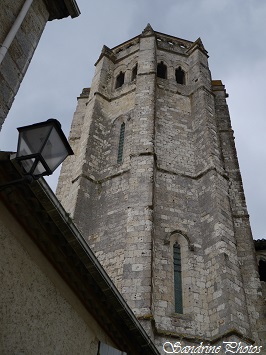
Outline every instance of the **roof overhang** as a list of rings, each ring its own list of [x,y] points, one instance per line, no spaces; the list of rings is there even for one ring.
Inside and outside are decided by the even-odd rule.
[[[80,11],[76,1],[74,0],[44,0],[50,15],[49,16],[49,21],[56,19],[61,19],[70,16],[73,18],[77,17],[80,15]]]

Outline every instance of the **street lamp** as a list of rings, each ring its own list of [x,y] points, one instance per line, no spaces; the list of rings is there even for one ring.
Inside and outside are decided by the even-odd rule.
[[[65,159],[68,155],[72,155],[74,154],[61,128],[61,124],[55,119],[48,119],[47,121],[34,124],[18,128],[19,134],[17,150],[15,158],[19,163],[23,170],[23,178],[0,186],[0,189],[8,185],[25,180],[31,181],[39,179],[42,176],[51,175],[54,171]]]
[[[30,175],[35,179],[45,175],[51,175],[54,171],[65,159],[69,155],[74,154],[61,128],[61,124],[55,119],[50,119],[44,122],[38,123],[23,127],[18,128],[19,135],[16,159],[24,169],[26,174]]]

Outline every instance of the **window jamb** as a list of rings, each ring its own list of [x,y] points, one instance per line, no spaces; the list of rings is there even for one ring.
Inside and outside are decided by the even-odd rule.
[[[135,80],[137,76],[138,64],[136,64],[133,68],[132,70],[131,81],[134,81]]]

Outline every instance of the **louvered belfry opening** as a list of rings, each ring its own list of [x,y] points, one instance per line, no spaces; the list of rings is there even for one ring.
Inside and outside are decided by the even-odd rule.
[[[117,163],[122,163],[123,157],[124,140],[125,130],[125,125],[124,121],[121,125],[120,130],[119,142],[118,146],[118,150]]]
[[[178,313],[183,313],[182,291],[182,286],[181,265],[181,254],[180,245],[176,243],[175,243],[173,247],[173,251],[174,271],[174,287],[175,307],[175,312]]]

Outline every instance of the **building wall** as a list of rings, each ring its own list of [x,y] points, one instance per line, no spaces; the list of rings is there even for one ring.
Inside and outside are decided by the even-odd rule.
[[[21,353],[32,354],[96,354],[99,340],[112,346],[112,342],[102,329],[86,310],[81,303],[57,273],[53,267],[30,239],[28,235],[9,213],[1,203],[0,208],[1,219],[0,224],[0,267],[1,301],[0,315],[1,319],[0,330],[1,337],[0,344],[0,353],[4,355]]]
[[[36,48],[49,16],[49,14],[44,1],[33,1],[32,5],[29,10],[24,20],[2,62],[0,68],[0,129],[10,109],[21,82],[25,74],[34,52]],[[1,4],[1,14],[0,43],[3,43],[22,7],[26,0],[11,1],[3,0]]]
[[[48,20],[60,19],[68,16],[77,17],[80,13],[77,4],[75,0],[33,0],[27,13],[15,35],[9,48],[5,47],[7,50],[6,54],[2,53],[0,57],[1,61],[0,68],[0,130],[9,111],[14,100],[16,94],[23,79],[43,31]],[[4,42],[26,1],[27,0],[15,0],[17,1],[1,0],[0,24],[0,48],[3,49]]]
[[[262,281],[261,279],[261,289],[258,291],[262,292],[262,298],[264,301],[265,302],[262,301],[262,306],[261,304],[262,312],[262,317],[259,318],[258,323],[258,329],[259,335],[261,339],[266,339],[266,311],[265,313],[266,305],[266,281]],[[262,260],[265,262],[266,262],[266,251],[265,247],[262,249],[256,250],[256,254],[257,260],[258,265],[259,265],[259,261]]]
[[[120,292],[128,286],[122,283],[124,271],[129,274],[132,269],[127,271],[124,267],[125,259],[131,262],[130,256],[134,255],[131,247],[127,257],[124,253],[127,247],[126,235],[128,215],[130,154],[132,145],[131,141],[132,123],[132,110],[135,104],[135,97],[134,90],[137,82],[132,82],[130,73],[136,62],[136,56],[132,55],[127,59],[128,68],[124,63],[115,68],[111,60],[104,56],[96,68],[95,78],[90,91],[89,96],[84,94],[80,96],[72,124],[70,136],[70,143],[75,153],[75,157],[70,157],[62,167],[60,181],[57,192],[68,211],[80,221],[79,226],[85,238],[89,240],[89,244],[94,250],[99,260],[108,271]],[[122,122],[125,122],[125,142],[123,160],[122,164],[117,164],[118,137]],[[127,67],[127,72],[124,86],[115,90],[115,79],[121,70],[125,71]],[[134,52],[138,46],[137,42],[129,51]],[[78,202],[85,197],[84,207]],[[81,143],[86,141],[90,141],[88,147]],[[107,230],[110,238],[104,238]],[[105,85],[103,89],[102,81]],[[84,196],[83,191],[87,191]]]
[[[72,216],[100,260],[128,303],[159,348],[169,334],[174,338],[182,338],[189,344],[196,344],[198,340],[218,342],[245,339],[248,345],[253,340],[261,343],[257,330],[257,324],[263,315],[262,300],[253,244],[226,100],[226,94],[222,82],[212,82],[208,64],[208,55],[199,39],[194,43],[154,32],[149,26],[141,35],[111,50],[105,47],[96,65],[96,70],[89,96],[80,98],[70,134],[70,141],[77,153],[63,165],[58,187],[58,197]],[[174,308],[173,267],[173,242],[180,243],[182,260],[183,314],[176,314]],[[126,123],[123,163],[116,164],[120,122]],[[178,84],[175,79],[175,70],[180,65],[185,73],[185,85]],[[167,67],[167,79],[157,78],[157,63],[163,62]],[[125,73],[125,83],[121,88],[115,88],[116,78],[121,71]],[[138,74],[136,80],[131,81],[131,72],[138,62]]]

